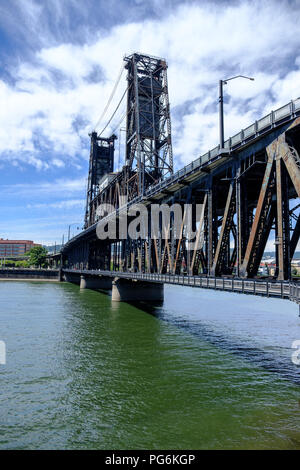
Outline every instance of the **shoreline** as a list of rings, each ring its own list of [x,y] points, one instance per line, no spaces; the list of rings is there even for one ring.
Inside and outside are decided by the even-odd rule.
[[[26,281],[44,282],[56,282],[58,283],[63,282],[56,279],[54,279],[48,278],[50,279],[44,278],[16,278],[8,277],[6,278],[0,278],[0,282],[3,281]]]

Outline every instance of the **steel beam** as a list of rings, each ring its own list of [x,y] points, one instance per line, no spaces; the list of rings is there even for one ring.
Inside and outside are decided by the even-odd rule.
[[[230,232],[234,214],[235,212],[235,192],[234,194],[235,185],[234,181],[231,181],[229,188],[225,207],[223,217],[221,229],[215,254],[213,264],[211,271],[211,275],[215,276],[220,274],[222,266],[224,265],[227,245],[230,241]],[[227,268],[229,264],[227,261]]]
[[[257,250],[261,240],[259,239],[265,224],[266,218],[271,201],[272,195],[272,191],[270,191],[270,186],[274,165],[274,159],[276,152],[276,146],[274,143],[266,148],[268,158],[257,205],[255,215],[250,234],[242,266],[241,267],[240,273],[242,277],[246,277],[250,275],[255,275],[252,268],[250,273],[250,265],[254,264],[255,250]],[[257,258],[255,264],[257,264]]]

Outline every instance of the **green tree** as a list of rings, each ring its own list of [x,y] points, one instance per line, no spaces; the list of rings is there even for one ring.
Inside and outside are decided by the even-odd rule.
[[[5,262],[5,266],[8,267],[14,267],[15,265],[15,261],[6,259]]]
[[[29,261],[24,260],[20,260],[15,262],[15,267],[24,268],[28,268],[30,266],[28,262]]]
[[[25,253],[29,256],[28,261],[29,265],[41,268],[42,267],[46,267],[47,263],[46,262],[47,252],[46,248],[39,246],[38,246],[31,248],[31,250],[27,253]]]

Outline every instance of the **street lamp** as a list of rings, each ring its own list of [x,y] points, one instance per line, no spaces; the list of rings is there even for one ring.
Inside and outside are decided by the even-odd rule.
[[[68,228],[68,242],[70,239],[70,230],[71,226],[76,225],[80,225],[77,223],[73,223],[69,225]],[[78,226],[77,229],[78,230],[81,228]]]
[[[224,149],[224,122],[223,103],[223,84],[227,84],[228,81],[238,78],[244,78],[252,81],[255,79],[254,78],[241,75],[238,75],[225,80],[219,80],[219,117],[220,137],[220,149]]]

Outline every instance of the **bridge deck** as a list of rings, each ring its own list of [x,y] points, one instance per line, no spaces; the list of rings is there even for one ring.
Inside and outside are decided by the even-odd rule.
[[[289,288],[285,284],[256,280],[266,247],[274,240],[276,261],[275,274],[278,280],[292,280],[292,268],[291,263],[300,237],[300,217],[296,200],[300,198],[300,98],[264,117],[228,140],[224,149],[217,147],[167,178],[140,191],[135,187],[128,186],[127,175],[113,187],[113,180],[91,201],[89,224],[85,230],[70,240],[62,249],[60,263],[63,268],[99,270],[108,276],[117,276],[159,282],[195,286],[289,298]],[[140,210],[131,206],[137,203],[143,203],[143,231],[134,216]],[[175,207],[180,209],[181,216],[174,217]],[[202,207],[201,217],[196,214],[196,208]],[[158,219],[155,213],[155,208],[161,212]],[[190,244],[195,234],[197,243]],[[236,276],[234,280],[225,277],[229,275]],[[163,207],[168,209],[163,217]],[[133,237],[130,229],[136,230]],[[186,270],[191,276],[185,276]]]
[[[225,278],[198,276],[146,273],[136,273],[116,271],[92,270],[82,270],[64,269],[63,272],[81,275],[116,277],[128,279],[153,282],[179,285],[184,286],[206,288],[248,294],[289,299],[300,304],[300,283],[296,282],[249,279]]]

